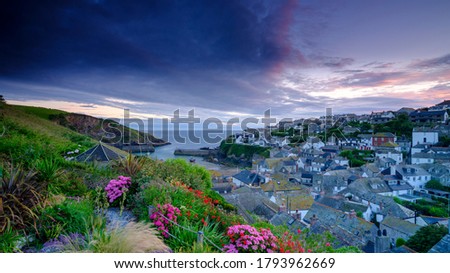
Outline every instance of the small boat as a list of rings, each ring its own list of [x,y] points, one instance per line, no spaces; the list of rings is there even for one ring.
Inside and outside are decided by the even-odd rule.
[[[196,161],[196,159],[195,158],[191,158],[188,160],[192,163],[195,163]]]

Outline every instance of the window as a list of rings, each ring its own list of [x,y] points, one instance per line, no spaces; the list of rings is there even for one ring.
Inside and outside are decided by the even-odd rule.
[[[425,137],[423,140],[424,144],[425,143],[427,142],[427,138]]]

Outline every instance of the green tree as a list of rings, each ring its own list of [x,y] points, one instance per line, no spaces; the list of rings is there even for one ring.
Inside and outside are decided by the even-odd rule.
[[[3,108],[6,103],[5,99],[4,99],[3,95],[0,95],[0,109]]]
[[[405,245],[418,252],[423,253],[427,252],[447,234],[447,227],[440,225],[429,225],[422,228],[416,232],[413,236],[409,238]]]
[[[433,179],[429,181],[428,181],[425,186],[426,188],[431,189],[439,190],[444,191],[450,191],[450,187],[447,187],[443,185],[438,181],[434,179]]]
[[[398,238],[396,241],[396,247],[399,247],[405,245],[406,241],[402,238]]]

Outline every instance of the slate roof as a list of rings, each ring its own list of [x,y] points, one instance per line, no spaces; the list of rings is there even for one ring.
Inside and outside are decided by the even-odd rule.
[[[330,196],[320,197],[320,198],[316,200],[316,202],[341,211],[345,212],[349,212],[352,210],[363,213],[367,211],[368,207],[367,205],[362,205],[364,204],[349,201],[344,197],[340,195],[333,195],[335,196]]]
[[[212,189],[214,191],[218,191],[216,192],[222,193],[227,192],[227,193],[231,192],[233,187],[232,186],[230,183],[214,183]]]
[[[284,162],[283,160],[283,165],[286,166],[296,166],[296,161],[294,160],[285,160]]]
[[[409,190],[413,190],[413,188],[410,184],[406,183],[404,183],[397,185],[399,184],[388,185],[388,186],[392,191]]]
[[[383,225],[410,236],[414,235],[421,227],[420,226],[401,219],[396,217],[391,216],[387,215],[380,224]]]
[[[427,158],[429,159],[434,158],[434,155],[429,153],[421,152],[417,153],[414,153],[412,156],[412,158]]]
[[[360,192],[364,192],[381,193],[391,192],[391,190],[388,186],[387,183],[379,178],[359,178],[348,186]]]
[[[402,177],[407,176],[421,176],[430,175],[429,173],[422,168],[416,165],[397,165],[396,168],[396,170]],[[408,169],[413,169],[413,172],[408,172],[407,173]]]
[[[443,218],[428,216],[423,216],[422,214],[421,218],[429,225],[440,223],[440,222],[447,221],[448,218]]]
[[[425,127],[423,126],[421,127],[415,127],[413,128],[413,132],[438,132],[438,130],[433,129],[429,127]]]
[[[228,194],[224,194],[223,196],[226,200],[228,202],[241,208],[246,211],[249,211],[265,218],[268,220],[272,217],[274,213],[278,212],[279,206],[272,202],[264,194],[260,189],[256,189],[247,187],[242,187]],[[268,209],[260,207],[265,205]]]
[[[244,170],[232,176],[236,179],[248,185],[255,183],[259,183],[265,181],[265,178],[255,173],[253,173],[248,170]]]
[[[79,162],[91,162],[95,161],[100,162],[107,162],[112,160],[116,160],[125,158],[127,155],[127,153],[119,149],[101,142],[100,142],[95,146],[93,147],[81,154],[76,157],[75,160]]]
[[[357,138],[358,136],[358,138],[370,140],[372,137],[372,135],[370,134],[358,134]]]
[[[438,104],[435,105],[437,106],[450,105],[450,100],[444,100],[444,101]]]
[[[395,135],[389,132],[382,132],[374,134],[373,138],[374,137],[378,137],[391,138],[395,138]]]
[[[421,112],[415,111],[411,113],[410,114],[411,117],[425,117],[440,116],[444,116],[446,112],[447,111],[444,110],[440,111],[433,111]]]
[[[311,224],[310,230],[314,233],[322,233],[325,229],[335,236],[341,246],[355,246],[361,248],[367,245],[369,241],[373,242],[377,229],[376,225],[357,217],[351,218],[348,214],[319,203],[314,202],[307,214],[305,216],[304,220],[310,224],[313,217],[317,217],[317,222]]]
[[[393,248],[387,251],[389,253],[417,253],[417,252],[410,248],[404,245],[399,247]]]
[[[365,191],[361,191],[360,188],[355,187],[351,186],[355,183],[351,183],[347,188],[340,192],[340,194],[346,197],[354,196],[351,201],[359,202],[359,199],[364,200],[373,204],[381,205],[381,210],[379,213],[386,216],[389,215],[397,217],[403,219],[409,218],[414,216],[414,212],[409,210],[405,210],[391,198],[370,192]]]
[[[284,226],[288,228],[291,232],[296,233],[298,229],[302,229],[305,228],[305,225],[301,223],[301,222],[285,212],[279,212],[272,217],[269,222],[273,225],[276,226]]]
[[[450,253],[450,234],[447,234],[435,245],[427,252],[429,253]]]

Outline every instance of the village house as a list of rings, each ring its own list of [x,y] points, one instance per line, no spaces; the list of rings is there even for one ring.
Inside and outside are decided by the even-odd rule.
[[[394,246],[397,240],[401,238],[406,241],[418,231],[421,227],[415,224],[396,217],[390,216],[386,216],[380,224],[380,230],[386,230],[387,234],[391,241],[391,244]]]
[[[359,184],[351,183],[347,188],[339,193],[341,195],[347,198],[351,201],[363,204],[369,206],[377,222],[380,222],[388,215],[400,218],[401,219],[408,219],[415,216],[415,212],[395,202],[392,197],[390,197],[375,193],[366,190],[367,186]]]
[[[319,203],[335,209],[349,214],[354,212],[362,218],[367,221],[371,221],[372,212],[369,206],[359,203],[350,201],[346,198],[341,195],[335,195],[331,196],[327,196],[321,197],[314,201]]]
[[[431,175],[426,171],[422,168],[416,165],[397,165],[396,168],[396,172],[399,176],[401,179],[406,181],[417,190],[418,190],[422,189],[427,182],[431,180]]]
[[[414,155],[416,153],[425,152],[429,152],[431,147],[429,144],[415,144],[417,145],[413,145],[411,149],[411,155]]]
[[[396,145],[397,143],[400,149],[400,153],[401,152],[409,153],[411,149],[412,143],[407,137],[403,135],[402,137],[397,138]]]
[[[445,166],[441,164],[421,164],[420,167],[421,167],[425,170],[431,175],[431,179],[439,181],[442,184],[446,186],[450,186],[450,167]]]
[[[392,111],[383,111],[381,112],[372,112],[371,116],[370,117],[370,122],[373,124],[381,124],[390,121],[396,117]]]
[[[287,227],[291,232],[296,233],[297,233],[299,229],[302,230],[305,228],[306,224],[300,218],[300,214],[289,214],[285,211],[281,211],[274,215],[268,222],[275,226],[280,226]]]
[[[375,153],[375,157],[377,158],[386,159],[384,158],[389,158],[395,161],[397,165],[398,163],[399,165],[402,161],[403,163],[403,155],[401,152],[393,150],[382,149],[378,149]]]
[[[372,134],[359,134],[358,137],[360,140],[360,145],[358,149],[361,150],[371,150],[373,146],[372,139]]]
[[[446,110],[436,111],[430,111],[420,110],[420,109],[410,113],[409,117],[412,123],[421,124],[434,124],[438,123],[445,124],[447,121],[449,116]]]
[[[325,146],[325,144],[320,138],[316,137],[309,137],[305,143],[304,143],[300,146],[302,150],[306,150],[310,149],[319,150],[323,147]]]
[[[450,109],[450,100],[444,100],[444,101],[440,103],[435,105],[435,106],[429,108],[429,111],[438,111]]]
[[[263,219],[270,220],[274,215],[280,211],[280,209],[278,205],[270,201],[270,200],[264,193],[261,188],[257,188],[241,187],[241,188],[234,190],[230,193],[221,195],[225,198],[225,200],[236,207],[240,215],[242,215],[247,222],[251,224],[255,222],[254,218],[249,213],[249,212],[257,215],[263,218]]]
[[[438,131],[427,127],[415,127],[417,128],[413,128],[412,137],[412,143],[413,145],[422,144],[427,144],[431,145],[435,144],[439,142],[439,136]]]
[[[309,224],[311,232],[321,234],[325,231],[329,231],[337,240],[338,246],[355,246],[366,252],[374,252],[374,240],[377,230],[376,225],[361,218],[357,217],[355,212],[346,213],[316,202],[315,201],[303,220]]]
[[[391,167],[383,171],[381,177],[385,182],[391,190],[391,194],[386,195],[393,196],[411,195],[413,191],[413,187],[407,182],[403,180],[399,173],[397,171],[395,166],[391,166]]]
[[[375,147],[380,147],[388,143],[395,143],[396,139],[396,137],[394,134],[390,133],[377,133],[372,136],[372,146]]]
[[[434,154],[429,152],[417,152],[411,155],[411,164],[421,164],[430,163],[434,163]]]
[[[253,187],[258,187],[265,183],[266,183],[266,177],[263,176],[258,174],[259,173],[252,172],[248,170],[244,170],[232,176],[232,180],[234,184],[238,187],[246,186]]]

